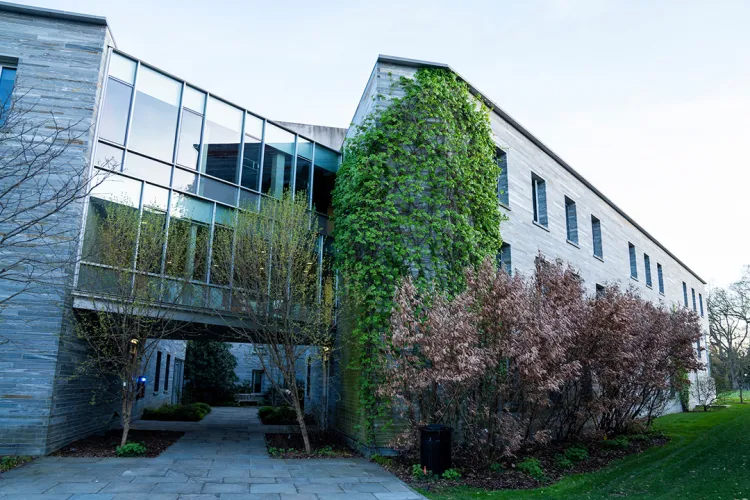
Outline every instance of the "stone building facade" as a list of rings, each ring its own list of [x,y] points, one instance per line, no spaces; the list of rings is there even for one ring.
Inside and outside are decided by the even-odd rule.
[[[129,203],[132,210],[164,218],[165,236],[170,224],[183,224],[210,242],[217,230],[229,227],[233,210],[279,194],[283,188],[308,191],[310,209],[317,209],[321,229],[319,275],[325,275],[323,254],[332,251],[331,194],[338,168],[344,129],[272,121],[119,51],[104,18],[4,3],[0,4],[0,67],[12,67],[16,72],[15,94],[29,88],[29,97],[37,100],[37,120],[52,114],[73,125],[80,136],[59,161],[59,181],[83,165],[90,174],[113,158],[116,171],[83,202],[68,207],[51,221],[68,231],[71,243],[59,250],[76,262],[56,276],[56,286],[21,294],[0,312],[2,335],[11,341],[0,346],[0,454],[46,454],[74,440],[107,428],[115,416],[112,407],[104,403],[91,405],[91,379],[70,376],[87,353],[70,326],[74,310],[92,309],[91,295],[103,293],[93,271],[105,269],[100,262],[75,259],[88,238],[96,237],[94,213],[109,203]],[[501,231],[505,243],[502,263],[514,272],[529,272],[538,253],[568,261],[577,269],[593,294],[597,285],[615,281],[637,287],[646,298],[696,309],[705,318],[705,283],[662,245],[506,113],[493,104],[492,126],[506,173],[507,197],[500,198],[508,218]],[[148,387],[137,409],[174,401],[185,338],[235,341],[224,320],[232,310],[231,286],[211,276],[211,243],[199,250],[196,238],[184,253],[196,271],[191,283],[194,292],[175,304],[175,317],[195,325],[188,335],[160,344],[159,385],[155,356],[143,370]],[[397,95],[391,79],[411,75],[420,67],[445,65],[380,56],[352,121],[356,124]],[[344,370],[346,359],[334,359],[330,371],[332,389],[327,397],[334,426],[349,437],[356,437],[356,375]],[[317,378],[323,371],[312,362],[309,378],[306,366],[299,367],[311,401],[323,400]],[[235,345],[240,380],[251,381],[256,365]],[[163,262],[153,277],[168,281],[171,263]],[[0,298],[13,294],[13,283],[0,282]],[[224,308],[227,314],[215,315],[216,308]],[[139,273],[136,262],[128,272]]]

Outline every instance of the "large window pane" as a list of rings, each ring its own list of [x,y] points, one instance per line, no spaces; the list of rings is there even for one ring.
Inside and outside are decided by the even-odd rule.
[[[142,271],[160,274],[161,269],[163,249],[166,233],[166,211],[168,200],[168,190],[147,184],[144,186],[143,201],[143,211],[141,221],[139,243],[138,247],[137,268]]]
[[[309,199],[310,192],[309,194],[310,174],[312,165],[309,159],[298,156],[297,161],[295,179],[295,192],[300,193],[304,192]]]
[[[286,131],[269,123],[266,125],[265,138],[266,143],[265,146],[263,166],[262,192],[271,196],[280,198],[284,190],[289,188],[291,183],[291,178],[295,136]]]
[[[137,92],[133,113],[130,137],[128,147],[158,159],[171,162],[173,157],[180,97],[182,87],[181,83],[142,65],[138,73]]]
[[[247,188],[255,190],[259,190],[260,174],[260,160],[261,150],[260,146],[263,127],[263,121],[253,115],[246,114],[245,123],[245,143],[243,155],[243,165],[241,185]]]
[[[123,171],[137,178],[169,187],[172,167],[168,165],[147,158],[133,153],[129,153],[126,158],[124,170]]]
[[[217,224],[214,227],[210,283],[221,285],[229,285],[231,273],[232,247],[233,239],[233,230],[229,227]]]
[[[123,150],[101,142],[99,142],[96,149],[95,166],[111,170],[120,171],[122,166]]]
[[[182,115],[182,119],[177,157],[177,163],[186,167],[196,169],[198,165],[198,161],[203,117],[185,109]]]
[[[133,88],[110,78],[108,82],[99,129],[99,137],[103,138],[118,144],[124,144],[128,118],[128,114]]]
[[[298,135],[297,151],[297,155],[305,158],[312,161],[313,147],[313,143],[310,141]]]
[[[237,188],[212,179],[201,176],[199,194],[205,197],[230,205],[234,206],[236,203]]]
[[[0,126],[5,122],[8,113],[11,108],[12,101],[11,98],[15,82],[17,70],[14,68],[4,67],[0,67]]]
[[[329,216],[332,215],[332,193],[335,182],[335,174],[318,166],[317,161],[314,168],[313,191],[313,197],[312,199],[314,210],[318,212]]]
[[[174,173],[172,187],[176,189],[192,193],[197,193],[198,181],[198,174],[186,171],[179,168],[175,168]]]
[[[185,86],[185,93],[183,97],[183,106],[196,112],[200,114],[204,114],[206,94],[202,92],[189,86]]]
[[[109,68],[109,75],[119,79],[132,85],[134,82],[137,63],[134,61],[119,54],[113,52],[110,59]]]
[[[206,117],[206,122],[204,134],[204,149],[201,164],[201,171],[218,178],[231,182],[237,183],[239,179],[237,175],[242,128],[242,111],[214,98],[209,98]]]
[[[212,204],[192,197],[176,194],[172,206],[167,248],[167,256],[166,269],[168,274],[175,277],[202,281],[206,280],[209,235],[209,223],[211,219]]]

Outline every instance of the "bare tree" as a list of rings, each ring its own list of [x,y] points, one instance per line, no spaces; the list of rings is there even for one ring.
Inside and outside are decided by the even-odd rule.
[[[698,374],[695,380],[691,383],[690,390],[691,394],[695,399],[697,403],[697,406],[703,406],[704,411],[707,411],[709,406],[713,404],[717,396],[716,385],[714,380],[711,376],[704,374]]]
[[[320,278],[320,255],[319,236],[315,215],[307,209],[306,196],[300,191],[294,199],[291,192],[286,192],[281,200],[264,200],[259,211],[245,210],[238,211],[234,233],[227,231],[215,238],[212,254],[216,263],[212,268],[212,273],[219,273],[227,283],[230,277],[233,285],[233,311],[242,321],[233,323],[235,332],[249,342],[264,344],[266,352],[259,358],[264,369],[273,375],[268,377],[274,388],[295,411],[307,454],[312,452],[300,395],[304,387],[297,381],[297,370],[304,366],[305,358],[311,349],[325,354],[324,371],[333,343],[333,330],[335,326],[335,293],[333,279],[329,277]]]
[[[158,204],[144,200],[144,210],[140,212],[136,203],[124,199],[115,201],[100,200],[89,208],[91,213],[84,245],[85,260],[96,262],[97,266],[87,265],[79,280],[79,287],[90,292],[91,310],[76,313],[76,331],[78,338],[90,347],[89,357],[77,367],[77,375],[95,376],[101,385],[94,393],[95,398],[109,393],[113,379],[119,383],[120,417],[123,430],[121,444],[126,444],[140,383],[148,382],[139,378],[140,367],[148,363],[160,340],[178,335],[188,320],[176,321],[174,307],[192,293],[192,287],[188,280],[206,268],[205,255],[195,250],[208,244],[207,237],[190,226],[175,222],[169,226],[169,247],[165,250],[166,214],[158,209]],[[163,267],[177,279],[169,278],[162,274]]]
[[[70,285],[69,272],[75,260],[75,249],[78,233],[68,225],[56,223],[85,199],[91,189],[102,179],[89,179],[89,164],[75,149],[86,140],[90,130],[79,121],[66,121],[52,113],[42,113],[30,91],[23,91],[19,82],[15,96],[8,104],[0,102],[0,287],[0,313],[17,297],[35,290],[42,290],[46,293]]]
[[[740,391],[740,401],[743,402],[743,361],[747,355],[750,336],[750,273],[747,269],[742,278],[725,289],[714,289],[708,298],[709,332],[712,353],[720,362],[715,369],[724,369],[732,389]]]

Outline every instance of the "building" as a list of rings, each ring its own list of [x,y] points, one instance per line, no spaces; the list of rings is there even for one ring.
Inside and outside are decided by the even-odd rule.
[[[232,312],[232,285],[211,276],[211,243],[217,231],[226,230],[234,208],[259,203],[263,196],[278,196],[286,187],[309,192],[308,206],[319,214],[323,252],[331,249],[331,197],[346,129],[272,121],[126,54],[117,48],[105,18],[4,3],[0,3],[0,87],[3,96],[26,89],[37,99],[37,109],[70,120],[79,138],[60,160],[60,178],[85,170],[89,176],[101,167],[115,171],[85,199],[56,214],[54,221],[73,241],[63,250],[74,264],[58,277],[61,291],[55,298],[43,293],[22,293],[3,311],[4,333],[13,342],[0,352],[0,454],[44,454],[110,425],[112,410],[106,405],[91,405],[87,379],[69,377],[86,352],[71,329],[70,311],[93,309],[92,296],[105,293],[103,276],[111,272],[95,252],[85,251],[98,233],[96,214],[114,203],[163,221],[166,241],[170,226],[181,226],[197,236],[184,250],[182,262],[161,261],[157,269],[141,270],[135,257],[130,272],[165,280],[189,266],[192,293],[181,296],[176,305],[195,326],[190,337],[235,340],[212,311],[218,306]],[[692,308],[704,315],[705,282],[517,122],[494,104],[491,118],[503,171],[498,195],[509,219],[501,230],[506,243],[500,258],[509,271],[529,271],[538,252],[567,260],[578,269],[593,294],[597,284],[616,281],[637,286],[645,297]],[[391,78],[412,75],[419,67],[444,65],[383,56],[379,57],[352,122],[357,123],[388,100],[372,100],[377,93],[392,97]],[[343,380],[337,388],[338,396],[330,399],[334,425],[346,435],[355,436],[353,382]],[[164,362],[174,381],[179,352],[164,349]],[[158,402],[173,398],[160,380],[150,395]],[[12,284],[1,284],[0,295],[13,293]]]

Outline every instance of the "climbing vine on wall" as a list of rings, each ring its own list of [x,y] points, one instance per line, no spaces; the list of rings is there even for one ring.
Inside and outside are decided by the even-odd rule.
[[[338,173],[334,195],[336,262],[353,312],[350,341],[353,345],[353,356],[349,368],[359,372],[359,399],[367,437],[377,417],[386,415],[388,404],[378,399],[377,392],[383,367],[382,346],[389,341],[389,321],[395,287],[408,272],[420,288],[437,287],[454,294],[464,287],[463,270],[470,265],[477,265],[488,255],[496,255],[501,245],[500,230],[501,215],[497,199],[497,180],[499,175],[488,109],[471,94],[467,85],[451,71],[425,67],[417,71],[413,79],[402,77],[392,83],[396,98],[367,117],[345,145],[343,163]]]

